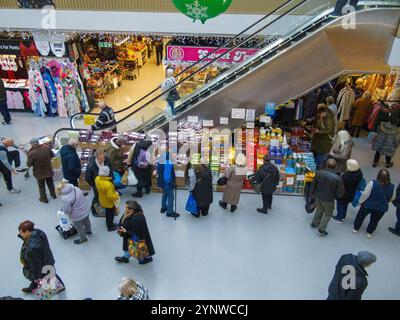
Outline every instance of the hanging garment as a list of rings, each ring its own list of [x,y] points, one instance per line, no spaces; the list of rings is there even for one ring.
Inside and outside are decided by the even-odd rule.
[[[66,108],[68,112],[68,115],[71,116],[75,114],[80,112],[79,102],[77,98],[76,91],[76,87],[73,80],[69,78],[65,78],[63,81],[63,85],[65,90],[65,94],[64,96]]]
[[[315,118],[317,110],[317,106],[319,98],[319,94],[315,90],[308,94],[304,103],[304,119],[310,119]]]
[[[91,109],[90,108],[87,96],[82,82],[79,75],[77,75],[77,81],[79,92],[79,94],[81,106],[82,111],[87,112]]]
[[[39,71],[34,69],[30,69],[28,73],[29,81],[29,93],[31,100],[32,105],[37,103],[36,102],[37,94],[37,89],[39,88],[41,92],[41,94],[45,103],[49,103],[48,97],[46,91],[46,89],[42,76]]]
[[[348,121],[350,117],[350,114],[353,102],[355,101],[355,94],[352,88],[348,86],[347,86],[341,90],[338,96],[338,109],[339,121]]]
[[[21,40],[20,45],[20,55],[25,58],[28,57],[35,56],[39,56],[39,53],[34,42],[30,42],[29,48],[28,46],[27,48]]]
[[[64,92],[63,87],[59,81],[60,80],[56,79],[54,84],[57,91],[57,99],[58,113],[59,117],[68,117],[68,113],[65,102],[64,97]]]
[[[6,91],[7,97],[7,105],[8,109],[19,110],[23,110],[25,109],[24,104],[24,100],[22,95],[21,92],[17,91],[16,92],[12,91]]]
[[[34,92],[35,98],[34,96],[34,101],[36,101],[32,104],[32,108],[36,115],[44,118],[46,116],[47,108],[45,103],[43,99],[43,97],[39,88],[37,88]]]
[[[28,91],[24,91],[23,95],[24,99],[24,104],[27,109],[32,109],[32,104],[30,98],[29,93]]]
[[[57,112],[57,89],[55,88],[53,79],[50,72],[47,68],[42,68],[42,75],[44,83],[46,88],[46,92],[49,99],[49,116],[54,116]]]

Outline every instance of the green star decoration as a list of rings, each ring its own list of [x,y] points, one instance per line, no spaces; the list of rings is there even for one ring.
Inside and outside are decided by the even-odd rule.
[[[231,4],[233,0],[172,0],[176,8],[187,16],[193,19],[193,23],[194,22],[199,19],[203,24],[207,20],[215,17],[221,14],[227,10]]]

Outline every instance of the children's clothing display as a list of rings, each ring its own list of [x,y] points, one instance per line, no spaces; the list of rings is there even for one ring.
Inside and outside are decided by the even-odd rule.
[[[24,99],[22,94],[20,93],[22,92],[16,91],[17,92],[7,90],[6,92],[7,96],[7,105],[8,109],[19,110],[24,110]]]
[[[30,68],[29,73],[29,87],[30,99],[32,103],[32,108],[37,115],[44,117],[47,111],[49,117],[57,114],[61,117],[68,117],[80,112],[89,111],[89,106],[85,90],[75,65],[65,58],[31,58],[28,63]]]

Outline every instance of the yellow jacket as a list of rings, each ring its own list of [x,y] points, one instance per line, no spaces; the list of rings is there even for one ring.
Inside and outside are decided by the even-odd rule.
[[[114,202],[118,200],[120,195],[116,192],[114,184],[112,182],[112,178],[110,177],[97,176],[95,179],[95,184],[97,191],[98,189],[99,199],[100,205],[104,208],[111,208],[115,207]]]

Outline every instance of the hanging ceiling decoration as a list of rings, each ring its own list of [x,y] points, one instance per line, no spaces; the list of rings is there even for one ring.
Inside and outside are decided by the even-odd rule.
[[[199,20],[204,24],[206,20],[213,18],[221,14],[227,10],[231,4],[233,0],[173,0],[173,3],[177,9],[183,13],[187,16],[193,19],[193,23],[194,21]]]

